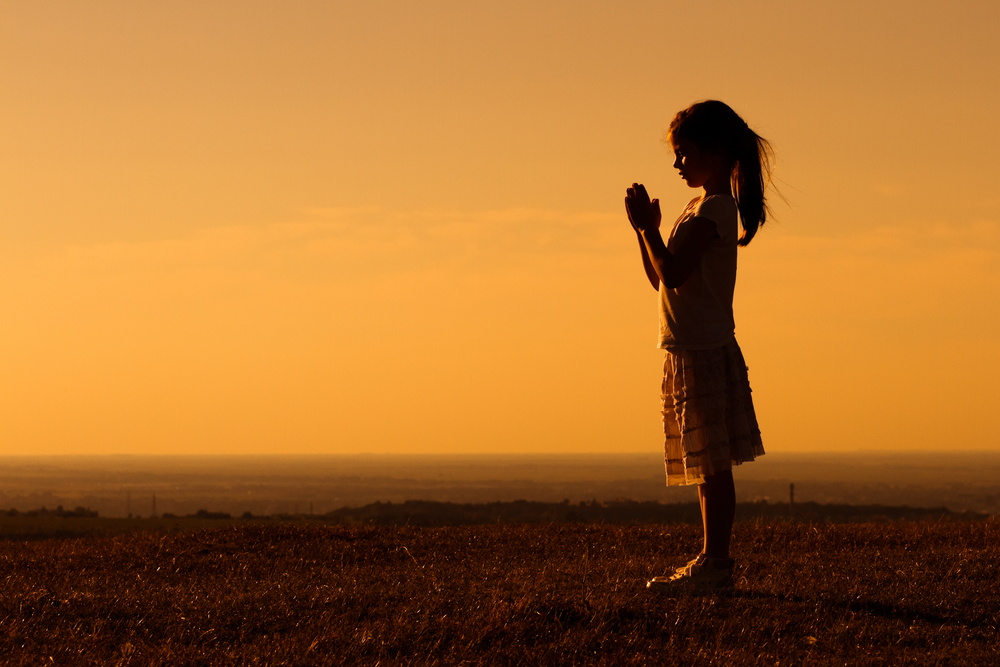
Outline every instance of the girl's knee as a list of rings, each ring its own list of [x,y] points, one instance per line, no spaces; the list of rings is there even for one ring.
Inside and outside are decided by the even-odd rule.
[[[733,475],[731,470],[727,470],[725,471],[719,471],[705,477],[703,484],[707,486],[732,485],[733,483]]]

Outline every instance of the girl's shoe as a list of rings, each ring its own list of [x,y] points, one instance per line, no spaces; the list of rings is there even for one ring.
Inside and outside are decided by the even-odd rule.
[[[704,553],[700,553],[696,558],[690,561],[683,566],[676,568],[675,573],[682,573],[687,572],[690,567],[698,563],[705,557]]]
[[[655,577],[647,583],[647,589],[657,592],[666,593],[710,592],[723,591],[732,588],[734,561],[728,558],[724,559],[709,557],[703,554],[676,571],[673,575]]]

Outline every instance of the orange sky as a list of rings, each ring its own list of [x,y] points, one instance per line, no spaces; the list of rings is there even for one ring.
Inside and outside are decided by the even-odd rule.
[[[660,135],[674,112],[699,98],[722,98],[777,148],[780,186],[790,202],[741,255],[736,300],[737,334],[747,358],[766,447],[774,451],[826,449],[1000,449],[990,415],[998,400],[1000,303],[1000,46],[997,2],[686,3],[508,2],[2,3],[0,19],[0,453],[422,453],[647,451],[660,449],[655,294],[645,283],[621,201],[627,184],[642,180],[670,214],[693,195],[675,175]]]

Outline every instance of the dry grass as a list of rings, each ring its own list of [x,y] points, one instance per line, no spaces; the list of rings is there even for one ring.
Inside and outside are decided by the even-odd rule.
[[[696,526],[516,525],[420,528],[245,525],[213,531],[0,543],[0,652],[5,664],[196,665],[458,664],[897,665],[1000,665],[998,638],[1000,527],[996,522],[916,522],[881,524],[744,523],[736,526],[741,582],[733,595],[670,599],[646,594],[644,580],[686,560],[698,545]]]

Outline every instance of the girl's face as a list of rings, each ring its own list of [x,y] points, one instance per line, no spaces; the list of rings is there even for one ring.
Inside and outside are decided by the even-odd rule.
[[[689,139],[681,138],[672,138],[671,142],[675,155],[674,168],[678,169],[679,174],[689,187],[700,188],[724,178],[728,182],[728,174],[724,174],[724,162],[720,154],[708,151],[704,151]]]

